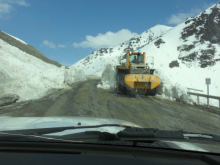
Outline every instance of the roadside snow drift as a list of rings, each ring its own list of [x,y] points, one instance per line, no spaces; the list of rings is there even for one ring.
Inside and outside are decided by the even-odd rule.
[[[0,39],[0,98],[6,95],[15,94],[20,97],[19,101],[34,99],[40,98],[57,89],[64,88],[68,88],[68,84],[74,83],[75,81],[84,80],[84,71],[80,69],[72,68],[66,70],[64,66],[60,67],[47,63],[38,58],[26,53],[15,47],[10,45],[6,42]],[[26,43],[21,42],[25,45]]]
[[[116,86],[116,65],[118,65],[118,62],[114,60],[110,61],[107,61],[105,64],[105,68],[103,72],[102,73],[101,84],[98,84],[97,87],[100,88],[114,90]]]

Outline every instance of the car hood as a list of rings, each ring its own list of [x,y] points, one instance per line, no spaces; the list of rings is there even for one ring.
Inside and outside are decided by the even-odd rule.
[[[62,127],[75,126],[90,126],[106,124],[116,124],[135,127],[140,127],[140,126],[130,122],[124,120],[114,119],[99,118],[83,117],[13,117],[3,116],[5,117],[0,117],[0,131],[13,130],[31,129],[44,128]],[[58,135],[62,135],[71,133],[75,133],[87,131],[99,131],[103,132],[116,133],[124,129],[124,127],[102,127],[98,128],[88,128],[72,130],[68,130],[57,133],[55,134]]]
[[[116,119],[97,118],[85,117],[16,117],[2,116],[4,117],[0,117],[0,131],[15,130],[31,129],[44,128],[62,127],[75,126],[90,126],[106,124],[115,124],[134,127],[142,127],[140,126],[135,124],[124,120]],[[125,129],[124,127],[118,127],[106,126],[108,127],[89,128],[79,129],[67,130],[59,132],[47,134],[50,135],[55,135],[60,136],[69,134],[82,132],[87,131],[94,131],[107,132],[116,134],[116,133]],[[203,146],[201,147],[197,144],[196,144],[189,142],[171,141],[167,140],[169,141],[164,141],[162,142],[167,142],[170,144],[175,144],[176,147],[170,147],[173,148],[197,151],[210,152],[204,148],[207,148]]]

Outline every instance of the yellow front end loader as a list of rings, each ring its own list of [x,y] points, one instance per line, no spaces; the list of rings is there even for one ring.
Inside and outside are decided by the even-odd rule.
[[[116,76],[117,86],[116,88],[118,93],[125,94],[134,95],[137,93],[143,93],[147,95],[155,96],[157,87],[160,83],[160,78],[157,76],[153,75],[155,69],[150,69],[150,67],[146,64],[145,63],[145,53],[143,52],[133,52],[129,51],[123,56],[121,56],[119,60],[120,64],[119,66],[116,66]]]

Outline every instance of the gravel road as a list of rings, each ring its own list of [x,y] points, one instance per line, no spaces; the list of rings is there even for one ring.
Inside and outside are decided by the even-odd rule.
[[[96,87],[100,80],[96,79],[89,79],[87,80],[73,84],[71,89],[67,90],[59,90],[39,100],[28,101],[16,103],[8,106],[0,107],[0,116],[27,117],[36,116],[34,117],[55,116],[72,116],[89,117],[108,118],[121,119],[129,121],[144,127],[155,128],[166,130],[181,130],[189,132],[212,133],[220,134],[220,115],[207,111],[196,106],[186,104],[162,99],[158,97],[142,96],[136,98],[128,96],[120,95],[116,94],[116,92],[102,89]]]

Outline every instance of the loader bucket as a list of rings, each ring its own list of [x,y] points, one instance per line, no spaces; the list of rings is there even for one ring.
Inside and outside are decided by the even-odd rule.
[[[153,89],[157,87],[160,83],[160,78],[158,76],[147,74],[127,74],[126,76],[125,74],[125,78],[124,81],[126,85],[133,89],[145,89],[145,90],[149,89]]]

